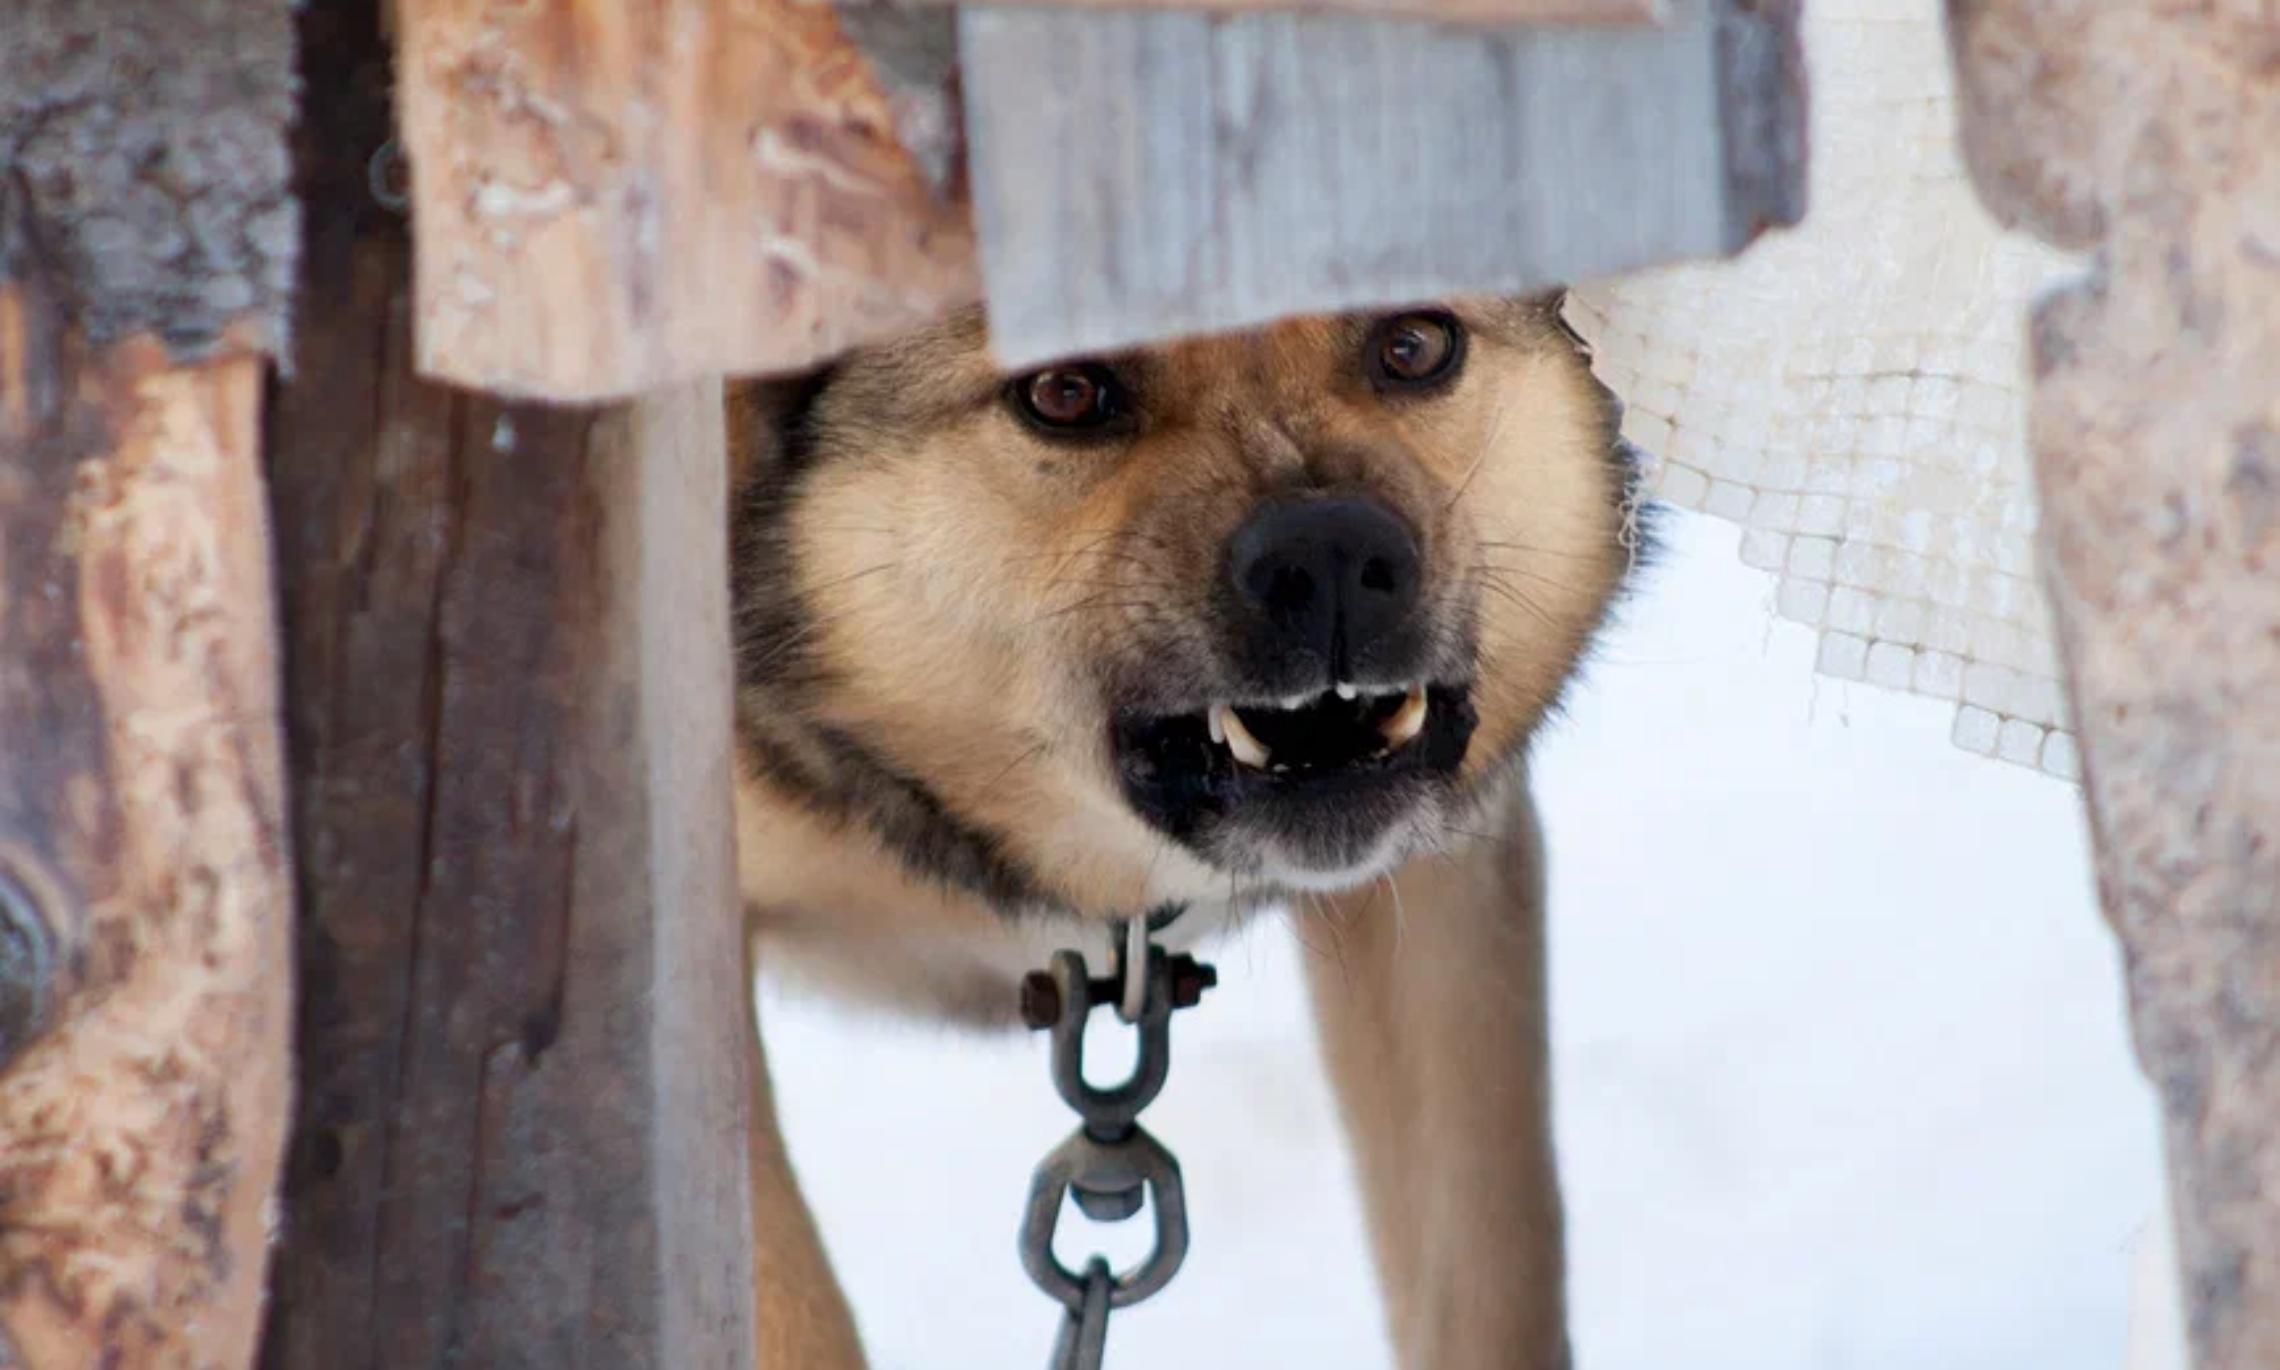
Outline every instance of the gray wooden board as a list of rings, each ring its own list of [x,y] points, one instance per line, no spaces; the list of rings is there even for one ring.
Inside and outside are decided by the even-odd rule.
[[[1518,291],[1739,249],[1759,228],[1800,214],[1803,163],[1792,6],[1676,0],[1667,26],[1650,29],[1459,28],[1332,15],[1111,12],[972,6],[959,11],[968,148],[994,347],[1008,365],[1247,325],[1297,313],[1385,304],[1467,291]]]

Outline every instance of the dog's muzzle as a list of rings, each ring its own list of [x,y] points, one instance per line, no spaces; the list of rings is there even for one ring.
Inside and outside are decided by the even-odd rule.
[[[1123,712],[1113,723],[1110,740],[1128,799],[1144,817],[1177,838],[1222,859],[1267,844],[1323,869],[1351,863],[1460,768],[1475,724],[1469,679],[1435,675],[1424,661],[1432,636],[1422,614],[1424,561],[1417,538],[1395,512],[1367,497],[1304,495],[1266,503],[1235,532],[1227,547],[1222,614],[1230,690],[1181,711]]]

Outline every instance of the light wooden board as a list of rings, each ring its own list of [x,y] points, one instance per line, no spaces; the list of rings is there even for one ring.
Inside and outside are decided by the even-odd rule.
[[[886,91],[829,6],[790,0],[540,0],[508,5],[479,0],[398,0],[399,94],[417,234],[418,364],[425,374],[499,392],[568,400],[606,399],[709,374],[792,370],[974,296],[972,246],[963,205],[943,199],[896,134],[926,102]]]
[[[1676,0],[1668,26],[1637,30],[1469,29],[1334,16],[1076,12],[975,6],[960,11],[968,140],[994,347],[1008,365],[1255,323],[1284,315],[1476,291],[1516,291],[1738,248],[1766,224],[1793,220],[1802,209],[1802,107],[1786,6],[1731,7],[1722,0]]]

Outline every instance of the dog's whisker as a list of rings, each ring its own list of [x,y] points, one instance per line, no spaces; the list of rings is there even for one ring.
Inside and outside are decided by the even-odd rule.
[[[1046,756],[1051,751],[1051,743],[1044,741],[1039,741],[1021,752],[983,787],[985,792],[993,792],[1006,782],[1013,774],[1029,764]]]
[[[1535,557],[1544,557],[1595,564],[1602,563],[1605,559],[1603,554],[1584,551],[1563,550],[1529,543],[1493,540],[1480,540],[1473,545],[1483,550],[1498,551],[1519,551]]]
[[[1545,627],[1557,631],[1560,625],[1548,610],[1512,587],[1484,578],[1480,583],[1484,589],[1534,618]]]
[[[837,577],[805,588],[805,592],[811,595],[818,594],[895,569],[901,563],[896,560],[877,564],[856,572]]]
[[[1498,563],[1479,563],[1469,569],[1477,575],[1518,576],[1542,583],[1552,588],[1567,592],[1582,593],[1589,587],[1569,580],[1561,579],[1552,573],[1528,567]]]
[[[1472,463],[1444,505],[1442,511],[1444,515],[1455,508],[1500,442],[1513,400],[1513,392],[1507,391],[1500,396],[1496,412],[1492,419],[1488,436],[1481,443]]]
[[[1406,911],[1393,873],[1389,871],[1382,874],[1379,878],[1389,891],[1394,912],[1395,942],[1395,957],[1401,954],[1406,939]]]
[[[1113,600],[1096,597],[1049,610],[1028,621],[1023,627],[1030,628],[1074,614],[1104,610],[1135,611],[1154,611],[1156,607],[1152,602],[1141,600]]]

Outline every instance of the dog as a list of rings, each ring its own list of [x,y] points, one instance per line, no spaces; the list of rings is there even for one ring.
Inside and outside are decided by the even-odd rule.
[[[974,1025],[1013,1026],[1020,978],[1060,947],[1105,948],[1114,921],[1179,907],[1165,942],[1184,946],[1270,908],[1303,920],[1310,999],[1357,1169],[1390,1332],[1408,1370],[1551,1370],[1568,1365],[1560,1205],[1548,1121],[1542,846],[1527,784],[1527,746],[1584,658],[1635,560],[1635,476],[1617,436],[1617,411],[1552,294],[1317,317],[1002,375],[977,310],[861,350],[808,377],[732,391],[740,873],[751,943],[762,966],[897,1010]],[[854,1370],[865,1358],[778,1134],[761,1057],[753,1144],[763,1365]]]

